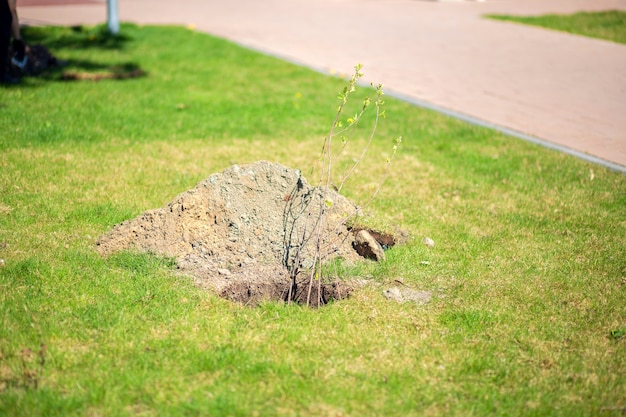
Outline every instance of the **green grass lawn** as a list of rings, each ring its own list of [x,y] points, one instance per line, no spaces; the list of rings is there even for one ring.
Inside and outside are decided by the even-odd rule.
[[[626,43],[626,11],[614,10],[602,12],[580,12],[569,15],[557,15],[553,14],[538,16],[518,16],[490,15],[489,18],[520,23],[537,26],[584,36],[607,40],[619,43]]]
[[[48,44],[73,72],[112,72],[111,67],[141,69],[145,76],[123,80],[63,81],[59,70],[0,91],[0,252],[5,265],[0,268],[0,416],[386,416],[495,415],[618,416],[626,403],[626,177],[589,163],[388,98],[387,115],[368,154],[372,156],[345,187],[345,194],[357,202],[365,200],[377,183],[395,137],[405,138],[385,187],[368,210],[372,224],[404,227],[412,236],[407,244],[387,251],[387,261],[350,268],[344,274],[368,277],[382,285],[366,287],[347,300],[314,310],[299,306],[267,303],[253,309],[234,304],[194,287],[190,279],[176,273],[173,261],[143,254],[122,253],[105,259],[95,253],[95,241],[115,224],[166,203],[201,180],[232,165],[266,159],[307,171],[315,162],[335,113],[336,97],[346,80],[328,77],[184,28],[122,25],[123,37],[112,41],[97,28],[31,28],[24,31],[26,40]],[[435,295],[425,307],[391,303],[380,292],[396,280]],[[357,132],[355,153],[369,131],[365,120]],[[437,244],[431,250],[420,242],[430,236]]]

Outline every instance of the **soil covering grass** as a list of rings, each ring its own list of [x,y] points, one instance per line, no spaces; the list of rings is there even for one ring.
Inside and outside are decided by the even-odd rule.
[[[123,25],[119,39],[103,35],[102,28],[30,28],[23,31],[26,40],[45,44],[69,65],[0,91],[0,289],[0,415],[13,416],[268,416],[555,415],[560,416],[621,415],[626,401],[626,177],[588,163],[388,98],[387,114],[363,166],[343,190],[355,202],[365,201],[377,184],[396,136],[404,138],[388,181],[368,211],[367,221],[380,227],[400,226],[412,235],[407,244],[388,250],[386,262],[338,267],[343,277],[364,277],[379,283],[355,292],[351,298],[316,309],[268,302],[254,309],[235,304],[195,287],[190,279],[177,273],[173,260],[128,251],[105,258],[95,252],[95,241],[115,224],[162,205],[200,181],[232,165],[267,160],[308,171],[317,158],[337,105],[335,98],[346,80],[328,77],[184,28]],[[391,302],[381,292],[397,280],[414,289],[433,292],[432,300],[424,306]],[[144,76],[125,79],[62,81],[62,71],[97,74],[115,68],[140,69]],[[354,155],[369,133],[365,119],[355,140]],[[433,249],[421,243],[426,236],[435,241]]]
[[[607,40],[619,43],[626,43],[626,11],[614,10],[609,11],[597,12],[580,12],[569,15],[559,15],[553,14],[538,16],[521,16],[493,15],[487,16],[490,18],[507,21],[542,27],[584,36]]]

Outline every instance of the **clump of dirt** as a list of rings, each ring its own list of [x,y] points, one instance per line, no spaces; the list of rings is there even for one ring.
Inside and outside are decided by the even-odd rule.
[[[115,226],[111,231],[99,239],[97,249],[103,256],[122,250],[138,250],[174,258],[180,270],[193,277],[198,285],[207,288],[228,299],[246,304],[255,304],[264,300],[289,300],[304,302],[314,299],[321,304],[346,297],[353,291],[349,284],[339,282],[309,285],[309,276],[316,254],[320,253],[328,259],[339,257],[350,263],[363,259],[353,249],[354,235],[345,222],[358,212],[358,207],[333,190],[311,186],[299,171],[275,163],[261,162],[243,166],[233,165],[220,174],[213,174],[192,189],[181,194],[163,208],[146,211],[138,217]],[[321,223],[324,232],[319,251],[315,249],[313,233]],[[326,213],[321,220],[320,209]],[[386,236],[386,243],[390,243],[390,237]]]
[[[66,81],[75,81],[82,80],[93,81],[108,80],[122,80],[141,77],[147,74],[139,68],[127,69],[122,66],[113,66],[107,68],[105,72],[92,73],[88,72],[66,71],[63,72],[61,78]]]

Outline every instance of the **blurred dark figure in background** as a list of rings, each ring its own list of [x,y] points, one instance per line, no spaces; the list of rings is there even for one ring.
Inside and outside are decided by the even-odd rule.
[[[25,46],[21,38],[19,23],[16,7],[16,0],[0,0],[0,83],[5,84],[13,84],[19,82],[19,78],[13,77],[9,71],[10,65],[10,61],[19,68],[24,68],[26,63]],[[9,47],[11,36],[13,37],[13,56],[9,58]]]

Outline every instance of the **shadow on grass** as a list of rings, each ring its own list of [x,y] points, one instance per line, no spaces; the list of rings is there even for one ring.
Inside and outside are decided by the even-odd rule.
[[[72,58],[65,60],[58,59],[55,55],[57,50],[84,51],[87,56],[89,51],[94,49],[116,51],[123,50],[133,39],[124,33],[116,35],[110,34],[104,26],[88,27],[83,26],[65,27],[24,27],[22,32],[29,45],[27,51],[29,59],[22,75],[46,81],[77,81],[81,80],[96,81],[108,79],[121,80],[145,76],[146,74],[136,62],[109,63],[97,62],[82,58]]]
[[[22,30],[23,37],[31,44],[41,44],[52,50],[57,49],[90,49],[95,48],[111,50],[122,50],[132,38],[124,33],[114,35],[108,32],[105,26],[101,25],[96,27],[79,26],[65,27],[61,26],[53,27],[24,27]]]
[[[104,64],[83,60],[69,60],[60,65],[49,69],[37,75],[43,79],[53,81],[79,81],[84,80],[88,81],[113,80],[122,80],[146,76],[146,74],[137,63],[127,63],[112,65]]]

